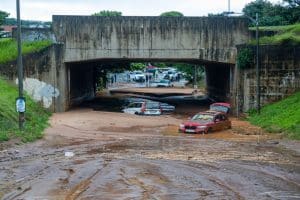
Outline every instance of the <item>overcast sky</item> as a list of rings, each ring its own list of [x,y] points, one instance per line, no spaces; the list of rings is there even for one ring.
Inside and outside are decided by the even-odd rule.
[[[164,12],[174,10],[182,12],[186,16],[204,16],[210,13],[217,14],[228,9],[228,0],[20,0],[21,4],[21,19],[27,19],[45,21],[51,21],[53,15],[89,15],[102,10],[112,10],[121,11],[124,16],[157,16]],[[10,17],[16,17],[16,0],[0,0],[0,10],[10,13]],[[239,13],[245,5],[254,0],[230,0],[231,10]],[[281,1],[279,0],[269,0],[274,3]]]

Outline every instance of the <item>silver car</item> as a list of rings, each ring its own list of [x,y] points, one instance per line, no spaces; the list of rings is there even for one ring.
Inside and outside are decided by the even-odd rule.
[[[159,102],[148,101],[144,101],[142,102],[134,102],[130,103],[127,107],[122,110],[125,113],[141,115],[161,115],[162,113],[161,109],[160,104]]]

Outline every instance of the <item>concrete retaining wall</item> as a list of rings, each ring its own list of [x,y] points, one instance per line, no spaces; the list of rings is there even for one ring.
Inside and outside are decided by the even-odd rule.
[[[60,60],[62,60],[61,45],[53,45],[47,48],[40,52],[23,56],[24,78],[24,91],[32,97],[36,102],[40,102],[44,107],[54,112],[57,111],[62,111],[66,110],[67,106],[67,100],[68,94],[66,90],[66,83],[67,85],[65,67]],[[17,67],[16,60],[7,64],[0,64],[0,75],[6,78],[12,82],[18,84],[17,75]]]
[[[265,105],[269,103],[277,101],[295,92],[300,90],[300,46],[260,46],[260,53],[261,66],[260,75],[261,73],[260,79],[261,85],[260,89],[261,93],[261,105]],[[239,70],[238,85],[238,91],[239,107],[241,111],[246,111],[250,109],[254,109],[256,105],[256,90],[257,84],[256,77],[255,62],[250,69]],[[255,47],[252,47],[254,53],[255,51]]]

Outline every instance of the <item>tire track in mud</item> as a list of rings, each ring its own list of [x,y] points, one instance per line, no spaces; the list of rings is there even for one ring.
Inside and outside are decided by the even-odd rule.
[[[106,159],[104,163],[103,162],[103,167],[101,169],[97,169],[92,175],[85,179],[81,181],[73,187],[66,192],[65,200],[74,200],[80,197],[80,195],[86,191],[89,187],[92,182],[92,179],[95,177],[104,169],[109,165],[109,162],[111,162],[111,159]],[[70,177],[71,176],[67,177],[70,178]]]
[[[234,171],[235,173],[242,174],[246,177],[251,177],[253,180],[253,177],[261,177],[259,178],[255,178],[254,186],[258,181],[260,186],[262,186],[266,189],[270,188],[277,191],[277,194],[279,189],[282,194],[286,193],[292,196],[297,196],[299,200],[300,198],[300,193],[297,191],[300,191],[299,176],[297,181],[297,177],[295,177],[296,180],[292,180],[284,175],[284,172],[280,169],[276,169],[276,171],[272,171],[272,170],[267,171],[266,168],[270,166],[255,166],[249,167],[249,165],[247,165],[236,163],[230,163],[230,169]],[[279,192],[278,196],[272,196],[272,198],[277,199],[290,199],[281,197]],[[268,191],[267,192],[263,192],[259,195],[268,195]],[[247,174],[243,173],[247,170]],[[225,164],[225,166],[227,165],[229,164]]]
[[[136,186],[142,191],[138,199],[163,199],[168,196],[173,197],[170,199],[181,199],[179,193],[185,191],[184,193],[190,195],[191,199],[198,199],[201,197],[205,198],[206,197],[218,198],[223,195],[231,197],[229,199],[245,199],[242,195],[229,185],[228,185],[220,179],[215,177],[210,174],[205,174],[201,169],[197,169],[195,165],[191,166],[185,163],[180,163],[183,161],[171,161],[171,163],[159,160],[144,159],[140,160],[128,159],[124,160],[120,159],[121,163],[125,161],[124,165],[127,167],[118,169],[122,173],[114,172],[122,177],[118,182],[122,181],[126,185],[133,187]],[[181,174],[179,172],[175,174],[166,171],[170,167],[177,169],[182,169],[180,170],[190,172]],[[203,185],[208,185],[211,187],[202,187],[200,182],[209,182]],[[183,176],[178,180],[172,180],[174,176]],[[135,171],[135,174],[131,174],[125,169],[129,169]],[[218,168],[213,165],[209,165],[211,167],[215,170]],[[146,183],[143,179],[148,181]],[[182,189],[177,191],[180,187]],[[205,164],[205,167],[209,166]]]
[[[212,194],[212,192],[221,192],[217,190],[220,188],[222,193],[226,193],[221,195],[225,197],[231,197],[228,199],[236,199],[241,200],[245,199],[238,191],[229,185],[227,184],[222,180],[218,178],[214,175],[216,170],[220,170],[220,168],[212,164],[204,163],[202,166],[202,163],[191,163],[188,161],[182,162],[184,161],[180,161],[175,163],[173,167],[188,170],[186,171],[193,172],[195,178],[197,177],[203,182],[207,182],[207,184],[213,183],[211,184],[215,185],[215,188],[211,189],[210,190],[210,194],[206,191],[208,190],[203,190],[199,191],[199,194],[203,197],[210,195],[210,197],[218,197],[220,196],[216,194]],[[213,171],[209,174],[204,172],[203,168],[206,168],[204,167],[208,167],[212,169]],[[206,179],[202,179],[198,176],[202,176]]]
[[[160,193],[162,192],[158,190],[158,185],[164,185],[170,182],[167,177],[166,177],[160,173],[160,171],[158,167],[148,163],[142,162],[144,163],[135,163],[136,166],[138,165],[143,169],[134,177],[126,177],[126,172],[124,168],[120,168],[121,176],[123,181],[127,184],[132,186],[133,185],[137,186],[137,187],[141,188],[142,192],[142,197],[140,198],[144,200],[153,199],[160,199],[154,196],[156,196]],[[158,183],[154,185],[152,185],[141,180],[143,178],[142,177],[147,179],[154,183]],[[127,167],[135,167],[135,166],[130,165]],[[136,168],[136,170],[138,169],[140,168]]]
[[[28,175],[13,181],[7,182],[6,185],[2,186],[0,192],[1,195],[1,190],[4,190],[7,194],[3,196],[5,200],[10,200],[16,199],[19,197],[32,189],[31,182],[36,179],[37,179],[44,174],[43,172],[50,168],[49,167],[48,165],[41,169]],[[11,188],[16,188],[16,190],[11,190]]]
[[[93,177],[95,177],[101,170],[102,169],[98,169],[96,172],[89,177],[84,180],[80,182],[75,186],[69,190],[69,191],[66,195],[65,200],[74,200],[78,198],[83,192],[87,190],[92,181],[91,181]]]
[[[0,181],[0,198],[8,199],[15,199],[21,197],[28,192],[32,190],[36,180],[40,180],[47,177],[48,172],[59,166],[63,167],[65,158],[64,153],[66,150],[66,146],[58,149],[51,149],[48,144],[41,143],[36,146],[33,150],[24,146],[24,147],[19,149],[17,154],[7,153],[11,157],[7,157],[4,153],[11,150],[2,151],[0,157],[0,164],[5,162],[6,166],[11,166],[9,167],[4,167],[0,166],[1,168],[6,170],[6,172],[1,171],[5,181]],[[73,150],[78,147],[72,145]],[[89,144],[87,146],[83,145],[84,148],[88,148]],[[6,160],[2,162],[2,158],[5,158]],[[85,144],[86,140],[81,143]]]
[[[258,160],[253,158],[257,155],[252,152],[256,145],[232,145],[236,143],[227,143],[215,141],[203,141],[183,139],[163,138],[120,140],[115,140],[102,142],[96,141],[85,144],[79,143],[71,147],[67,146],[54,150],[39,149],[38,155],[24,155],[23,159],[9,161],[7,165],[11,167],[22,162],[26,164],[19,169],[24,169],[35,160],[42,159],[43,166],[50,165],[58,168],[62,171],[67,171],[68,175],[66,180],[61,179],[61,183],[68,189],[61,197],[70,200],[76,199],[101,198],[103,193],[112,198],[115,193],[121,197],[127,196],[126,191],[131,195],[140,195],[135,199],[183,199],[180,193],[187,195],[188,199],[214,198],[218,199],[225,195],[224,199],[245,199],[257,197],[260,199],[269,196],[276,198],[281,197],[275,190],[281,190],[280,185],[268,186],[264,187],[264,181],[265,177],[272,182],[279,182],[286,185],[286,191],[281,191],[285,196],[298,197],[294,192],[294,188],[300,188],[297,179],[291,180],[284,174],[289,174],[288,169],[280,164],[286,164],[284,156],[278,160],[278,154],[265,152]],[[14,197],[24,197],[28,191],[27,183],[39,179],[48,172],[47,168],[43,169],[39,167],[42,171],[37,170],[31,179],[25,176],[15,180],[22,185],[23,191],[17,191],[19,195]],[[69,171],[78,159],[78,164],[88,160],[94,161],[84,166],[91,170],[82,180],[80,171]],[[240,190],[236,180],[247,180],[249,174],[255,174],[254,178],[249,180],[250,184],[259,183],[247,191]],[[74,151],[77,160],[70,160],[64,163],[66,159],[63,153],[66,150]],[[261,169],[255,165],[256,162],[271,167],[271,172],[265,168]],[[261,185],[260,195],[248,193]],[[295,174],[298,175],[299,165],[295,165]],[[259,151],[268,150],[274,153],[274,149],[269,150],[266,146]],[[233,180],[227,179],[232,175],[236,176]],[[93,165],[98,163],[101,158],[100,167]],[[105,173],[110,170],[114,175]],[[286,169],[281,173],[277,174],[281,169]],[[243,182],[241,188],[247,184]],[[239,162],[234,162],[235,158]],[[117,187],[121,184],[121,189]],[[72,179],[71,183],[67,180]],[[71,184],[71,188],[67,188]]]
[[[269,187],[282,188],[278,185],[288,185],[289,189],[294,188],[290,186],[291,185],[295,185],[294,192],[290,191],[281,190],[281,194],[285,193],[290,196],[300,198],[300,194],[295,191],[300,191],[300,184],[295,181],[289,179],[275,174],[276,173],[270,173],[262,169],[258,169],[250,168],[249,165],[245,165],[236,163],[222,163],[221,166],[225,169],[227,169],[226,174],[231,173],[236,174],[245,178],[252,177],[254,181],[259,181],[265,182],[263,181],[269,180]],[[234,189],[230,186],[220,179],[212,176],[212,174],[216,174],[213,172],[208,174],[201,170],[201,173],[209,178],[209,180],[221,185],[233,191],[238,195],[238,199],[246,199],[250,197],[248,196],[243,197],[240,192],[236,192],[236,189]],[[199,167],[199,169],[193,169],[198,170],[203,167],[201,163],[184,163],[184,165],[195,167]],[[272,198],[277,199],[290,199],[288,198],[283,198],[277,190],[278,196],[272,196]],[[264,192],[256,195],[258,199],[261,199],[263,194],[268,195],[268,192]],[[222,170],[222,168],[215,168],[213,171]],[[263,186],[266,187],[266,184],[261,184],[260,182],[259,186]],[[224,181],[226,179],[225,173],[223,177]],[[254,185],[258,184],[254,182]],[[216,163],[215,165],[220,165]],[[278,183],[277,185],[276,187],[276,183]],[[252,174],[255,173],[255,175]],[[251,197],[254,198],[254,196]]]

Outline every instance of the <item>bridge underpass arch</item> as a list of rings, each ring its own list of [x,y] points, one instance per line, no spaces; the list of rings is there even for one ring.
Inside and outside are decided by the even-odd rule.
[[[248,27],[248,19],[241,17],[146,17],[110,17],[88,16],[53,16],[52,29],[57,43],[61,44],[63,55],[59,65],[63,65],[67,66],[66,70],[62,66],[58,86],[62,94],[59,102],[65,110],[69,107],[71,98],[80,100],[84,94],[80,91],[73,92],[78,80],[73,77],[88,77],[92,80],[92,67],[89,72],[84,70],[83,63],[95,64],[109,60],[114,61],[141,61],[184,62],[193,63],[207,66],[205,71],[208,77],[207,81],[208,85],[208,94],[221,98],[228,97],[233,84],[232,77],[233,71],[231,65],[235,65],[236,62],[237,50],[236,46],[247,43],[250,38]],[[227,75],[221,76],[216,73],[221,71]],[[222,68],[214,70],[212,65]],[[90,95],[90,89],[84,93]],[[217,91],[227,91],[221,92],[216,96]],[[215,82],[224,79],[222,83]],[[90,83],[91,81],[85,81],[84,84]],[[64,77],[68,73],[68,79]],[[211,77],[219,76],[219,78],[211,78]],[[225,69],[229,66],[230,70]],[[224,63],[230,63],[228,66]],[[77,68],[74,67],[76,63]]]
[[[221,63],[204,61],[197,60],[175,59],[107,59],[100,59],[96,60],[69,63],[65,63],[68,70],[68,92],[69,96],[67,106],[68,104],[69,109],[85,101],[93,99],[95,96],[97,82],[99,78],[97,76],[99,71],[104,71],[106,73],[121,66],[125,69],[131,63],[137,62],[150,63],[155,63],[159,62],[164,63],[184,63],[199,67],[200,66],[204,66],[205,72],[206,95],[210,98],[217,101],[224,101],[231,102],[231,94],[233,83],[233,75],[234,65],[225,63]]]

